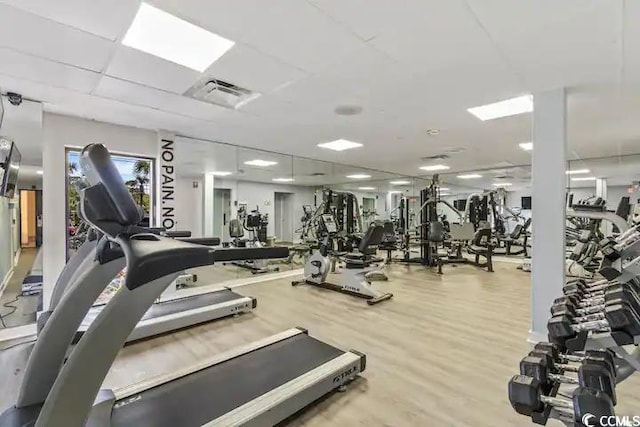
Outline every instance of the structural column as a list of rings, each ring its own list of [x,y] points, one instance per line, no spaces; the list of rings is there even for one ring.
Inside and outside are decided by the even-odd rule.
[[[203,203],[203,228],[204,236],[215,236],[214,229],[214,197],[215,187],[214,182],[215,178],[213,174],[207,173],[204,180]]]
[[[533,147],[532,176],[532,223],[533,240],[531,286],[531,321],[530,340],[535,341],[546,340],[549,311],[554,299],[561,295],[565,279],[565,222],[566,212],[565,208],[566,180],[566,93],[564,88],[534,94],[534,109],[532,121]]]
[[[607,180],[604,178],[597,178],[596,181],[596,196],[602,198],[606,204],[607,200]],[[612,232],[612,224],[608,221],[603,221],[601,225],[601,231],[606,235],[610,235]],[[608,208],[612,208],[609,205]]]

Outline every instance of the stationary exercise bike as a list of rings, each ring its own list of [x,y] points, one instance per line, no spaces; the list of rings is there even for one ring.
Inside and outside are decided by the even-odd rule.
[[[338,232],[338,228],[334,216],[330,214],[322,214],[318,219],[318,235],[321,239],[319,247],[308,259],[304,268],[304,276],[302,280],[292,282],[292,285],[308,284],[344,293],[366,299],[369,305],[373,305],[391,298],[394,294],[388,293],[381,293],[371,287],[371,280],[366,276],[377,269],[376,263],[378,259],[372,256],[371,253],[383,239],[384,231],[382,226],[378,224],[372,224],[360,241],[357,253],[334,252],[332,248],[334,239]],[[329,273],[335,271],[336,259],[344,262],[345,266],[335,274],[336,282],[332,283],[327,282]]]

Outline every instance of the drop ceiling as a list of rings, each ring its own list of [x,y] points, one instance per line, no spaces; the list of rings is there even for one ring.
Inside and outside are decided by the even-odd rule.
[[[408,175],[419,175],[423,157],[441,154],[452,148],[462,150],[447,160],[453,172],[530,164],[530,154],[519,149],[518,143],[530,140],[530,114],[483,122],[468,114],[465,109],[519,95],[564,86],[569,88],[569,142],[571,159],[640,153],[640,3],[632,0],[540,0],[536,1],[490,0],[404,0],[399,8],[397,0],[151,0],[152,5],[236,42],[235,46],[203,73],[260,93],[260,97],[235,111],[181,96],[203,74],[119,44],[141,3],[137,0],[0,0],[0,88],[43,102],[45,112],[66,114],[150,129],[167,129],[188,137],[217,141]],[[338,153],[318,148],[316,144],[341,138],[363,143],[365,147]],[[361,115],[340,117],[333,112],[338,105],[362,106]],[[428,135],[427,129],[439,129],[439,135]]]

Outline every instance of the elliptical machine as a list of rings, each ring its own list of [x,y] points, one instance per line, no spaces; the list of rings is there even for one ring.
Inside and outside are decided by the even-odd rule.
[[[366,299],[368,305],[373,305],[391,298],[394,294],[388,293],[381,293],[371,287],[371,280],[366,276],[378,267],[374,265],[377,260],[368,253],[370,247],[376,247],[383,240],[384,230],[380,224],[372,224],[360,241],[357,253],[333,252],[333,241],[339,230],[333,214],[322,214],[318,219],[318,236],[321,237],[319,248],[311,255],[305,264],[303,280],[291,282],[293,286],[304,284],[312,285],[344,293]],[[345,268],[340,268],[336,275],[336,283],[327,282],[329,273],[336,270],[336,258],[345,263]]]

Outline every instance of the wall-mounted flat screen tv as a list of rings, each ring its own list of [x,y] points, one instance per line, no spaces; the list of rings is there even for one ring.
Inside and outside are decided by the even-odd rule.
[[[6,139],[0,138],[0,196],[11,198],[15,195],[21,158],[21,155],[15,143]]]

